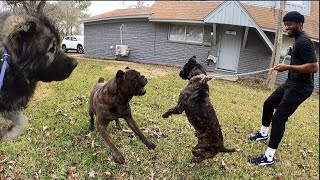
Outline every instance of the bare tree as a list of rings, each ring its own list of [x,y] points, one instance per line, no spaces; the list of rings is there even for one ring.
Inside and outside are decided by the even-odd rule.
[[[91,2],[87,0],[75,0],[73,1],[56,1],[52,2],[48,1],[44,7],[44,4],[40,6],[43,10],[44,14],[48,16],[52,20],[59,30],[61,35],[69,35],[73,33],[74,29],[76,29],[78,25],[78,21],[83,18],[89,16],[84,13],[91,4]],[[7,0],[3,1],[3,5],[0,9],[6,9],[7,12],[11,13],[16,12],[18,13],[22,11],[38,11],[37,6],[40,2],[32,0],[28,1],[20,0]],[[1,16],[5,13],[0,13],[0,18]],[[7,15],[8,13],[4,14]]]
[[[127,1],[122,1],[123,5],[127,8],[140,8],[149,7],[149,5],[145,2],[144,2],[137,0],[136,3],[136,4],[129,6],[124,3]]]

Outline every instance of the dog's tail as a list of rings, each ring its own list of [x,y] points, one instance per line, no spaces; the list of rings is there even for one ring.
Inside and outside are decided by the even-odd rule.
[[[220,152],[235,152],[236,150],[237,149],[231,148],[227,148],[223,146],[222,146],[219,151]]]
[[[104,78],[102,77],[100,77],[98,81],[98,83],[103,83],[104,82]]]

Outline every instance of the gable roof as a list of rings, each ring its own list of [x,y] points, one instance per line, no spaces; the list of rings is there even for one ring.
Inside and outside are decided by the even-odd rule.
[[[119,9],[112,11],[92,16],[82,21],[84,22],[101,21],[105,20],[118,19],[134,17],[142,17],[144,16],[148,18],[152,11],[151,10],[153,9],[149,8],[132,8],[128,9]]]
[[[204,4],[203,2],[191,1],[187,2],[179,1],[155,1],[155,2],[152,7],[153,9],[153,13],[149,18],[149,20],[158,20],[156,21],[163,20],[188,20],[199,21],[203,22],[204,17],[208,15],[210,12],[221,4],[221,2],[207,2]]]
[[[270,50],[273,50],[273,45],[272,43],[266,35],[261,28],[255,21],[245,8],[240,2],[236,1],[226,1],[221,4],[213,11],[207,16],[204,18],[204,22],[208,23],[227,24],[242,26],[246,26],[255,28],[264,40],[265,44],[266,43]],[[228,14],[228,17],[223,15]]]
[[[147,17],[149,21],[178,22],[183,22],[204,23],[204,19],[219,6],[223,2],[201,1],[155,1],[152,7],[147,8],[133,9],[121,9],[105,13],[90,17],[82,22],[89,22],[105,20],[126,18],[143,16],[141,17]],[[248,5],[242,5],[250,14],[255,21],[263,30],[270,31],[276,31],[277,23],[276,19],[278,15],[277,11],[274,11],[270,8]],[[319,42],[319,1],[311,1],[311,12],[310,16],[305,15],[304,31],[315,41]]]

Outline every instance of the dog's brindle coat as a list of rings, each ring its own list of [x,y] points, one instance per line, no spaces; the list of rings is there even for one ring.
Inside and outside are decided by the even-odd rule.
[[[115,161],[120,164],[125,164],[125,159],[118,149],[116,147],[112,141],[107,131],[107,127],[110,122],[114,120],[116,121],[118,128],[121,128],[117,118],[124,118],[127,123],[132,130],[149,149],[153,149],[157,147],[144,136],[133,118],[131,113],[131,109],[129,103],[133,96],[143,96],[146,92],[144,88],[147,83],[147,79],[137,71],[127,68],[123,71],[119,70],[115,76],[105,83],[103,78],[99,78],[98,82],[92,89],[90,95],[89,109],[90,121],[90,130],[94,131],[94,114],[96,119],[97,128],[112,151],[112,155]]]
[[[200,64],[196,62],[196,57],[192,56],[180,72],[180,77],[183,79],[187,79],[190,81],[186,87],[180,94],[177,106],[169,110],[161,116],[164,118],[168,118],[171,114],[180,114],[185,111],[189,121],[195,130],[195,134],[198,139],[198,144],[193,148],[192,152],[195,157],[195,162],[200,162],[205,159],[212,158],[219,152],[234,152],[234,149],[229,149],[224,147],[223,137],[218,119],[217,118],[215,111],[210,101],[209,94],[209,87],[207,81],[211,79],[206,76],[206,72]]]
[[[10,16],[4,23],[2,28],[0,45],[6,47],[13,63],[7,67],[2,88],[0,92],[0,121],[4,119],[12,121],[13,125],[8,132],[0,134],[4,134],[2,140],[11,140],[18,136],[20,132],[26,125],[27,121],[22,114],[22,110],[26,107],[30,99],[33,95],[38,81],[46,82],[55,81],[60,81],[66,79],[77,65],[77,61],[73,58],[69,57],[62,52],[60,46],[61,42],[58,30],[48,18],[43,14],[42,10],[44,6],[44,1],[42,1],[38,4],[37,11],[27,11],[27,13]],[[3,59],[3,53],[0,49],[0,55]],[[0,67],[2,66],[3,62],[0,62]]]

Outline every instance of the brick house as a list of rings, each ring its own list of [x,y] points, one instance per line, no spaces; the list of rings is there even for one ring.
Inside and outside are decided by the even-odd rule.
[[[207,71],[226,74],[242,73],[265,69],[269,68],[273,47],[277,22],[277,13],[275,9],[279,7],[279,2],[270,1],[156,1],[152,7],[137,9],[121,9],[97,15],[84,20],[85,54],[86,56],[104,58],[136,61],[148,63],[165,64],[182,66],[191,56],[196,55],[199,62],[203,64]],[[286,11],[296,10],[305,15],[304,31],[310,36],[316,48],[316,53],[319,59],[319,1],[287,1]],[[284,55],[288,47],[293,44],[294,39],[288,37],[284,31],[283,36],[283,42],[282,55]],[[127,45],[129,49],[129,54],[125,56],[116,55],[116,45]],[[278,73],[277,79],[277,83],[283,83],[287,76],[287,72]],[[315,76],[315,91],[319,91],[319,72]],[[208,54],[217,58],[213,61],[208,61]],[[263,73],[258,75],[259,77],[266,78],[268,73]]]

